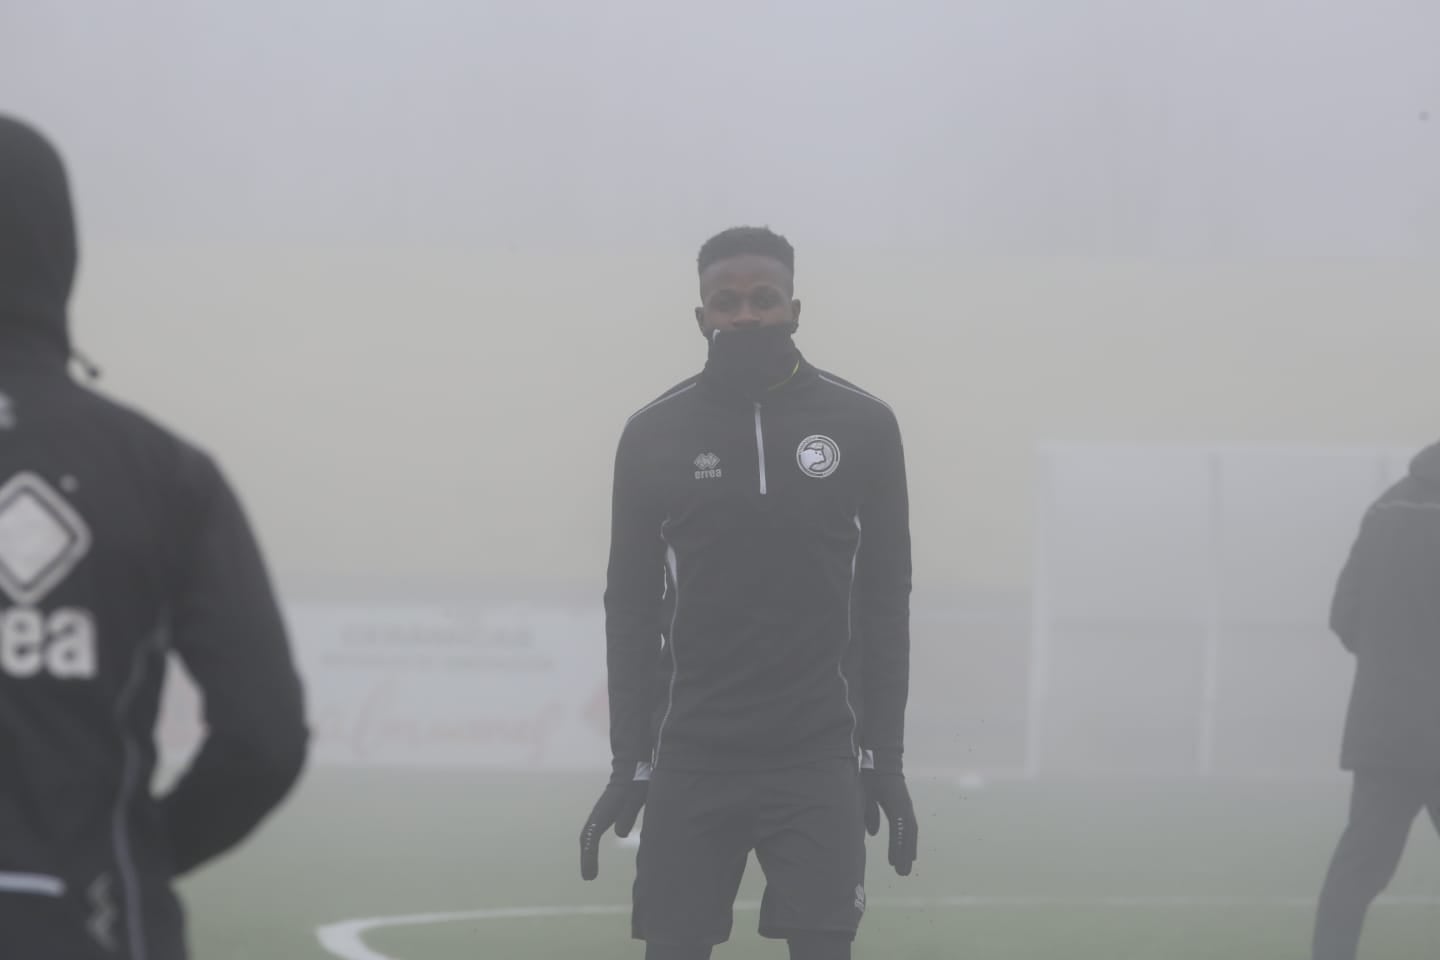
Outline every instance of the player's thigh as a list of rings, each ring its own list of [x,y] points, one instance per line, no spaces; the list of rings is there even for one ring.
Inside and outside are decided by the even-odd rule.
[[[1426,804],[1425,788],[1414,776],[1383,771],[1363,770],[1355,774],[1352,790],[1349,830],[1368,846],[1395,850],[1397,856],[1404,846],[1414,821]]]
[[[854,936],[865,908],[865,855],[862,795],[857,762],[843,758],[776,773],[762,781],[756,852],[767,879],[760,924],[762,936],[781,938],[813,932]]]
[[[727,940],[733,923],[733,907],[751,847],[743,803],[732,778],[717,775],[670,772],[657,769],[650,784],[638,853],[632,931],[635,938],[662,944],[715,944]]]

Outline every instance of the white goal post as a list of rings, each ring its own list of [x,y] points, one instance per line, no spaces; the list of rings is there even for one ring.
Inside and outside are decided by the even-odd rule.
[[[1334,770],[1352,663],[1327,631],[1330,595],[1366,507],[1383,489],[1404,475],[1411,453],[1393,450],[1077,446],[1044,447],[1037,461],[1029,695],[1025,770],[1031,776],[1058,774],[1221,775],[1324,775]]]

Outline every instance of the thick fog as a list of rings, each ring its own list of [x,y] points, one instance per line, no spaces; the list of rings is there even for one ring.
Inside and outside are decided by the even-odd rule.
[[[1021,588],[1028,565],[1030,453],[1037,441],[1413,444],[1431,431],[1427,379],[1440,231],[1440,115],[1431,122],[1440,76],[1426,45],[1438,15],[1425,3],[1387,5],[1385,17],[1351,5],[1091,3],[849,4],[762,4],[698,11],[671,4],[305,3],[163,7],[8,4],[0,14],[0,106],[39,122],[66,148],[86,239],[76,327],[113,387],[213,446],[243,483],[281,571],[309,577],[395,576],[593,581],[603,557],[609,461],[623,416],[696,368],[704,352],[693,326],[695,248],[730,223],[770,223],[797,243],[808,355],[891,400],[903,416],[914,464],[919,582]]]
[[[695,251],[709,235],[736,224],[769,224],[795,243],[805,356],[889,400],[905,433],[917,585],[910,746],[917,769],[993,775],[1121,772],[1333,777],[1352,662],[1326,630],[1330,593],[1366,506],[1440,430],[1433,371],[1440,348],[1440,5],[1430,2],[1023,0],[732,3],[325,0],[146,4],[0,3],[0,106],[53,136],[69,162],[83,238],[75,339],[105,373],[99,387],[141,407],[214,452],[240,490],[288,603],[313,692],[323,759],[582,770],[606,765],[601,618],[614,448],[626,416],[701,365]],[[344,652],[389,630],[432,655],[452,641],[480,650],[461,670],[408,681]]]

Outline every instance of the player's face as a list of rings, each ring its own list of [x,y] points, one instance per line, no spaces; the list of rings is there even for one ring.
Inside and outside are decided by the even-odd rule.
[[[799,320],[800,304],[793,296],[793,277],[782,264],[767,257],[748,255],[717,261],[704,271],[700,279],[702,305],[695,312],[702,332],[708,335],[713,331],[784,325]]]

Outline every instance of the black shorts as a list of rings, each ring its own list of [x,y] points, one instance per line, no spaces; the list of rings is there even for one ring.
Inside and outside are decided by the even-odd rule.
[[[841,758],[781,770],[749,773],[691,773],[657,769],[650,784],[637,860],[631,932],[636,939],[675,945],[714,945],[728,940],[733,925],[733,906],[750,853],[753,849],[767,880],[758,928],[764,938],[786,939],[797,934],[830,933],[854,937],[864,910],[865,841],[862,797],[857,760]]]

